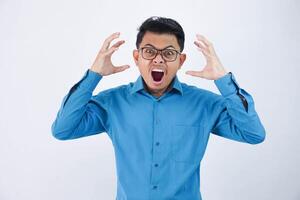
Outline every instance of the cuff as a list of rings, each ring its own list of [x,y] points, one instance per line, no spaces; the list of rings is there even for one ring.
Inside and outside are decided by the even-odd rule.
[[[233,76],[232,72],[230,72],[216,80],[214,80],[214,82],[222,95],[223,96],[225,97],[230,95],[232,94],[236,94],[238,89],[239,89],[239,86],[235,79],[234,74]]]
[[[98,73],[95,72],[88,69],[85,73],[81,80],[79,81],[79,85],[78,87],[92,92],[96,87],[99,82],[102,78],[103,76]]]

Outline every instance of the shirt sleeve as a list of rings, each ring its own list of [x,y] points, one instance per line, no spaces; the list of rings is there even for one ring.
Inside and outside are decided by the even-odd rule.
[[[56,138],[60,140],[66,140],[79,138],[96,134],[104,132],[108,132],[107,131],[109,125],[108,118],[108,111],[109,105],[108,94],[100,92],[98,95],[94,96],[92,95],[94,90],[99,82],[102,78],[101,75],[88,69],[85,73],[81,80],[74,85],[69,91],[67,95],[62,100],[61,106],[51,127],[52,135]]]
[[[263,126],[256,111],[253,99],[251,95],[239,86],[233,74],[230,72],[222,77],[214,81],[221,94],[213,104],[213,110],[215,114],[213,127],[211,133],[230,139],[241,142],[252,144],[257,144],[263,142],[266,134]]]

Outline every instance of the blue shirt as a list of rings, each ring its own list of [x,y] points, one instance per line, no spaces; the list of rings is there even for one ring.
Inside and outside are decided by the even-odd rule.
[[[52,125],[52,135],[59,140],[67,140],[79,138],[106,132],[114,145],[117,174],[117,200],[201,200],[200,185],[200,165],[211,133],[236,141],[252,144],[261,143],[265,138],[265,130],[255,110],[254,102],[250,94],[240,87],[231,72],[214,81],[221,94],[217,94],[207,90],[181,83],[176,75],[172,81],[170,90],[158,98],[148,93],[144,88],[144,81],[140,75],[135,82],[102,91],[93,96],[93,91],[103,77],[99,74],[88,69],[82,79],[73,86],[63,100],[55,120]]]

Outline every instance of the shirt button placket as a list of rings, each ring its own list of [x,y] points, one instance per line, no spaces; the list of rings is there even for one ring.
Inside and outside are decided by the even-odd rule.
[[[151,183],[152,183],[151,187],[153,192],[154,192],[151,196],[153,197],[151,198],[155,198],[157,194],[158,193],[154,191],[157,191],[158,190],[159,180],[158,174],[159,166],[159,162],[156,162],[160,160],[159,157],[158,149],[160,144],[159,139],[159,131],[160,125],[159,127],[160,122],[158,113],[159,100],[155,100],[157,101],[154,101],[154,110],[153,115],[154,119],[153,120],[154,124],[153,131],[153,145],[152,168],[152,172]]]

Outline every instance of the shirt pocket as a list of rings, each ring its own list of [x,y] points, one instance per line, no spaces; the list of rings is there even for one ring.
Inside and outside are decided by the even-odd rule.
[[[204,141],[204,127],[201,125],[181,125],[177,124],[172,126],[171,141],[171,147],[172,157],[175,162],[181,162],[193,164],[197,164],[200,162],[201,158]]]

